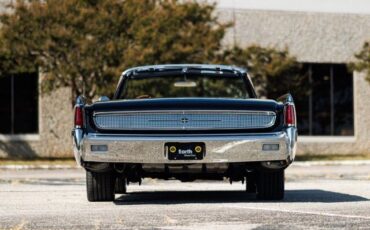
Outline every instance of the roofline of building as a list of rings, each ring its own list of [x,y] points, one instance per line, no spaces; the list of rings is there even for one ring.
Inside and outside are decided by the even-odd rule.
[[[370,15],[370,1],[366,0],[297,0],[278,0],[280,1],[272,0],[203,0],[203,2],[210,3],[216,3],[216,7],[220,9],[250,10],[265,10],[282,11],[305,12],[337,13],[341,14],[345,13],[354,14],[366,14]]]

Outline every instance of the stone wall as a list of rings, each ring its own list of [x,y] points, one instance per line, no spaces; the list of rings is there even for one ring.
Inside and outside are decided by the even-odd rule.
[[[370,39],[370,15],[362,14],[357,14],[302,12],[280,11],[249,10],[245,9],[240,10],[236,9],[218,9],[217,14],[220,20],[226,22],[234,22],[234,28],[230,28],[225,40],[225,45],[231,45],[235,42],[242,46],[257,44],[263,46],[271,46],[281,48],[289,48],[290,52],[297,57],[299,61],[306,62],[315,62],[344,63],[353,60],[353,54],[359,51],[366,40]]]
[[[39,96],[39,134],[32,135],[3,136],[0,140],[0,158],[17,158],[56,157],[72,157],[72,141],[70,135],[72,126],[73,118],[71,99],[71,90],[68,88],[62,88],[51,93]]]

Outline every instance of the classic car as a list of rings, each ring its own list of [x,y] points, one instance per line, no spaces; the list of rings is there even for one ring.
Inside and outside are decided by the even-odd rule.
[[[183,64],[179,65],[159,65],[138,67],[125,70],[120,77],[113,99],[103,96],[93,103],[87,104],[85,98],[81,96],[76,99],[74,126],[72,131],[75,159],[86,171],[87,195],[88,201],[113,201],[116,194],[126,193],[127,187],[130,183],[141,183],[143,178],[154,178],[167,180],[176,179],[186,183],[196,180],[226,180],[245,183],[247,192],[256,194],[257,199],[268,200],[278,200],[284,198],[284,171],[293,161],[295,157],[297,135],[295,106],[291,95],[287,94],[275,100],[259,99],[246,69],[220,65]]]

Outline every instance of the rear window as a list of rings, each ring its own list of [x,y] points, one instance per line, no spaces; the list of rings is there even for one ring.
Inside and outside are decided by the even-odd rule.
[[[253,96],[248,91],[245,83],[242,77],[234,75],[225,76],[213,75],[208,76],[206,75],[177,75],[173,76],[148,76],[127,78],[124,82],[124,86],[118,99],[131,99],[154,98],[202,97],[223,98],[249,98]]]

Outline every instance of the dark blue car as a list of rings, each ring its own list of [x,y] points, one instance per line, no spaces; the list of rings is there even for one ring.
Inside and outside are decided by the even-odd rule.
[[[160,65],[139,67],[126,70],[121,76],[113,100],[103,96],[96,103],[86,104],[82,95],[77,99],[75,110],[75,125],[73,130],[75,157],[78,163],[86,169],[87,181],[87,196],[89,201],[113,201],[115,193],[125,193],[127,183],[141,183],[142,178],[176,179],[182,181],[193,181],[199,179],[214,180],[246,181],[246,191],[256,193],[258,199],[275,200],[284,199],[284,171],[294,160],[296,148],[297,135],[295,107],[291,95],[287,94],[276,100],[257,99],[255,90],[246,70],[240,68],[218,65],[186,64],[184,65]]]

